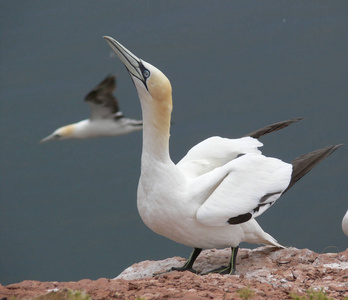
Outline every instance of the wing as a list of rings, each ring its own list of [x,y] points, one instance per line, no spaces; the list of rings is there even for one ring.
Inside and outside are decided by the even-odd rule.
[[[86,95],[85,100],[90,105],[91,113],[90,118],[91,120],[98,119],[112,118],[117,117],[123,117],[122,113],[119,111],[119,107],[117,99],[112,94],[116,87],[116,76],[109,75],[101,82],[90,92]]]
[[[224,226],[228,224],[237,224],[245,222],[261,214],[267,209],[279,198],[290,182],[292,170],[292,165],[285,163],[278,159],[266,157],[260,154],[248,153],[230,162],[227,166],[230,169],[221,182],[197,211],[196,216],[199,222],[208,226]]]
[[[216,137],[209,138],[194,146],[187,154],[177,165],[187,176],[194,177],[207,173],[214,169],[214,168],[222,166],[242,154],[249,153],[261,153],[257,148],[263,146],[257,139],[264,135],[283,129],[291,124],[302,120],[302,118],[294,118],[296,119],[287,120],[275,123],[259,129],[246,135],[249,139],[244,138],[238,139],[231,139]]]
[[[186,176],[193,177],[199,176],[211,171],[216,168],[224,165],[242,154],[249,153],[256,153],[261,154],[261,151],[258,150],[263,144],[256,139],[249,137],[245,137],[237,139],[233,139],[223,138],[215,136],[207,139],[198,144],[189,150],[185,157],[180,160],[177,165]]]
[[[258,139],[259,138],[264,135],[280,130],[288,126],[293,123],[294,123],[304,119],[302,118],[294,118],[296,119],[287,120],[275,123],[259,129],[252,132],[244,136],[248,136],[253,137]]]

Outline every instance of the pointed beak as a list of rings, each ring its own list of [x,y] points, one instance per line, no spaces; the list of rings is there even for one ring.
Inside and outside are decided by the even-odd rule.
[[[104,38],[112,49],[118,56],[122,62],[123,62],[127,69],[130,74],[135,77],[142,81],[145,85],[146,87],[146,80],[143,75],[143,70],[145,69],[141,60],[127,49],[121,44],[114,39],[110,37],[106,36],[102,37]]]
[[[52,134],[48,136],[41,140],[40,143],[44,143],[48,141],[53,140],[55,136],[53,135],[55,134]]]

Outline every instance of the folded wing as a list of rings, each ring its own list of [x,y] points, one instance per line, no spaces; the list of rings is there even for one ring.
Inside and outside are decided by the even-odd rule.
[[[247,153],[254,153],[261,154],[261,151],[257,149],[263,145],[263,144],[256,139],[249,137],[245,137],[237,139],[233,139],[223,138],[215,136],[207,139],[198,144],[189,150],[185,157],[182,158],[177,165],[187,177],[196,177],[211,171],[228,163],[236,158],[240,155]]]
[[[198,221],[203,224],[209,226],[223,226],[231,224],[237,224],[245,222],[252,218],[261,214],[273,204],[281,195],[290,183],[292,171],[292,165],[284,162],[278,159],[266,157],[262,155],[254,153],[248,153],[235,159],[224,167],[230,169],[220,183],[198,210],[196,216]]]

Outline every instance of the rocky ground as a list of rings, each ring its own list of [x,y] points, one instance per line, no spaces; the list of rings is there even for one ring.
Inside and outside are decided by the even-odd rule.
[[[18,299],[30,299],[49,293],[57,295],[66,289],[85,291],[93,299],[233,299],[297,299],[292,295],[307,296],[307,290],[320,291],[321,289],[330,297],[334,299],[348,299],[348,249],[340,253],[332,253],[318,254],[307,249],[300,250],[295,248],[279,249],[268,247],[262,247],[251,250],[247,249],[240,249],[238,254],[236,275],[225,275],[211,274],[202,276],[187,272],[172,272],[153,276],[153,273],[163,272],[171,266],[181,266],[186,259],[175,257],[160,261],[145,261],[131,266],[114,279],[108,279],[102,278],[94,281],[86,279],[75,282],[48,282],[26,281],[6,286],[0,286],[0,299],[10,299],[14,296]],[[194,266],[198,272],[204,272],[228,263],[230,252],[229,248],[221,250],[208,250],[201,253]],[[64,299],[46,297],[41,299]]]

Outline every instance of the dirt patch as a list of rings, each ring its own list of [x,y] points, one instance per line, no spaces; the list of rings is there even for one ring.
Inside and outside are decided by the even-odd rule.
[[[251,291],[253,295],[250,299],[291,299],[290,294],[306,295],[308,289],[325,291],[328,296],[338,300],[348,296],[348,249],[340,253],[332,253],[318,254],[307,249],[300,250],[295,248],[279,249],[268,247],[262,247],[251,250],[240,248],[237,260],[237,275],[225,275],[211,274],[202,276],[188,272],[171,272],[153,277],[153,273],[164,272],[171,266],[181,266],[186,259],[178,257],[171,258],[161,261],[145,261],[130,267],[123,272],[115,279],[102,278],[94,281],[86,279],[75,282],[49,282],[27,281],[6,286],[0,286],[0,299],[11,299],[12,295],[20,299],[31,299],[37,296],[46,294],[52,291],[60,291],[66,289],[85,291],[93,299],[134,299],[141,297],[148,299],[240,299],[240,291]],[[200,256],[194,266],[198,272],[205,272],[228,262],[230,254],[229,248],[221,250],[205,250]]]

